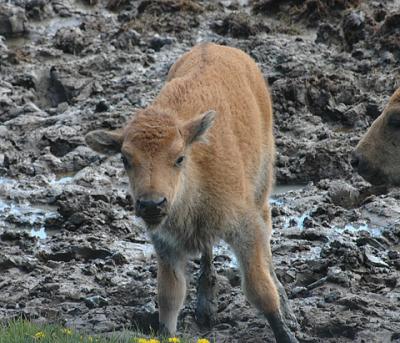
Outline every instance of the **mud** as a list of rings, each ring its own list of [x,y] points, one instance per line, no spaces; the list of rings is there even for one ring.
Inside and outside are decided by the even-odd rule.
[[[154,252],[140,220],[134,218],[125,176],[119,157],[100,157],[85,146],[83,138],[88,131],[99,128],[113,129],[122,125],[136,109],[146,106],[162,86],[169,67],[182,53],[198,42],[212,41],[241,48],[257,61],[269,83],[273,95],[277,149],[276,190],[271,197],[274,230],[272,244],[277,275],[284,285],[300,325],[296,334],[301,342],[400,342],[400,189],[373,188],[351,171],[350,152],[399,84],[399,1],[220,1],[90,1],[8,1],[0,13],[0,291],[0,319],[23,317],[40,322],[57,322],[90,332],[110,332],[137,327],[146,332],[157,326],[156,267]],[[240,278],[236,260],[227,246],[222,243],[214,249],[219,286],[217,324],[210,330],[199,329],[194,318],[196,280],[200,262],[196,258],[188,264],[189,293],[179,320],[179,331],[192,337],[205,336],[220,342],[270,342],[273,336],[266,322],[246,301],[240,289]]]

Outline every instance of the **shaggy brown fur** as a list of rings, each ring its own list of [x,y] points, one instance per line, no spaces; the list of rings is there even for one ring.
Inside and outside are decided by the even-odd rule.
[[[388,104],[383,112],[373,123],[367,132],[358,144],[353,154],[352,163],[353,167],[368,181],[375,185],[400,185],[400,92],[400,88],[395,91],[390,99]]]
[[[185,261],[194,254],[202,253],[202,275],[199,286],[197,316],[200,322],[211,323],[215,305],[212,295],[214,272],[212,268],[212,246],[218,239],[223,239],[231,246],[238,258],[243,276],[243,288],[250,302],[267,316],[278,342],[295,342],[281,315],[275,276],[273,272],[270,244],[271,226],[268,196],[272,186],[275,149],[274,144],[271,99],[262,75],[253,60],[240,50],[211,44],[201,44],[182,56],[172,67],[168,76],[168,81],[152,104],[147,108],[138,112],[123,130],[115,132],[95,131],[87,134],[86,141],[94,150],[105,153],[122,153],[130,181],[132,194],[139,212],[142,203],[153,204],[149,212],[158,214],[153,218],[147,215],[142,216],[146,222],[159,258],[158,289],[160,312],[160,327],[170,334],[175,333],[178,313],[184,301],[186,287],[184,273]]]

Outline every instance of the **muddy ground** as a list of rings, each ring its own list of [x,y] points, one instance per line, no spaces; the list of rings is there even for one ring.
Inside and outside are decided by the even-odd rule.
[[[241,48],[258,61],[273,93],[277,149],[276,192],[271,198],[274,229],[272,246],[278,276],[285,286],[299,323],[298,337],[301,342],[400,342],[400,189],[373,188],[352,172],[349,162],[350,153],[365,130],[380,113],[388,98],[400,83],[400,1],[315,0],[201,1],[181,0],[103,1],[16,0],[0,2],[0,315],[3,320],[22,316],[39,322],[54,321],[89,332],[108,332],[136,326],[145,332],[157,323],[156,268],[154,254],[144,229],[134,219],[123,168],[119,157],[108,158],[95,154],[84,145],[83,137],[91,129],[120,127],[134,111],[147,105],[163,85],[169,67],[182,53],[198,42],[211,41]],[[194,318],[195,292],[199,261],[195,259],[188,266],[189,290],[178,328],[193,337],[204,336],[220,342],[272,342],[272,334],[266,322],[246,301],[241,291],[236,261],[225,245],[221,244],[215,250],[214,263],[219,273],[218,321],[212,330],[199,329]]]

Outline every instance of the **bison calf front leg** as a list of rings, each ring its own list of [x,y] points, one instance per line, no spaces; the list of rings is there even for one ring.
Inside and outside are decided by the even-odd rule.
[[[245,227],[233,234],[230,243],[239,261],[242,274],[242,286],[248,301],[265,315],[274,333],[277,343],[296,343],[298,342],[287,326],[281,314],[279,296],[273,277],[270,272],[270,268],[272,261],[272,257],[270,253],[269,239],[267,233],[267,228],[261,217],[259,219],[255,214],[255,218],[247,218]]]
[[[217,308],[216,293],[217,291],[216,278],[217,280],[215,270],[213,264],[212,252],[212,248],[210,245],[203,253],[201,257],[200,264],[200,275],[198,280],[197,295],[196,318],[199,325],[207,327],[211,327],[215,321],[216,311],[217,313]]]
[[[186,260],[179,260],[169,261],[158,257],[158,292],[159,314],[159,330],[161,334],[168,335],[174,335],[176,331],[179,312],[183,304],[186,292],[186,282],[184,270]]]

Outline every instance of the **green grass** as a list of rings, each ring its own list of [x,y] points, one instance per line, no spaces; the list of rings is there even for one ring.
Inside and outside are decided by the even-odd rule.
[[[56,325],[39,325],[23,320],[16,320],[4,324],[0,324],[0,343],[143,343],[168,343],[169,339],[168,338],[160,340],[152,340],[144,335],[126,332],[122,333],[115,333],[108,337],[93,335],[92,336],[79,333],[71,329]],[[196,340],[179,339],[179,343],[195,343],[198,341]],[[207,343],[207,341],[201,342],[202,343]]]

